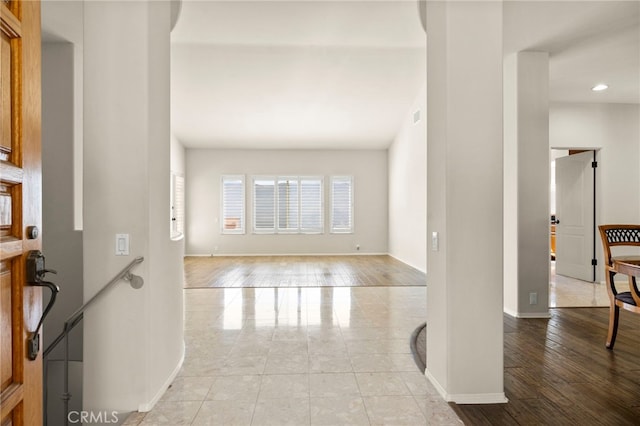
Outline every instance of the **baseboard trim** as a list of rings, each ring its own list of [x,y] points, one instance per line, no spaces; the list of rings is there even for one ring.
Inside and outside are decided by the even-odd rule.
[[[428,369],[425,369],[425,375],[435,388],[443,399],[447,402],[452,402],[458,404],[486,404],[509,403],[504,393],[468,394],[448,394],[445,390],[434,376],[430,373]]]
[[[423,269],[416,266],[390,253],[387,254],[387,255],[402,263],[411,267],[421,272],[426,274],[426,269],[423,270]]]
[[[461,405],[468,404],[500,404],[509,402],[504,393],[488,393],[486,394],[457,394],[451,395],[451,402]]]
[[[525,313],[515,312],[507,308],[503,308],[503,312],[510,316],[514,318],[531,319],[548,319],[552,317],[549,311],[545,312]]]
[[[439,394],[445,401],[450,402],[449,398],[448,400],[448,395],[444,388],[439,382],[430,372],[427,367],[425,370],[425,375],[435,388]]]
[[[379,256],[388,255],[394,257],[386,253],[374,253],[376,252],[368,253],[355,252],[353,253],[267,253],[260,253],[256,254],[246,253],[242,254],[238,253],[210,254],[185,254],[184,257],[262,257],[285,256]]]
[[[181,358],[174,369],[168,377],[164,384],[160,388],[156,393],[156,394],[149,402],[145,403],[139,405],[138,410],[140,412],[150,412],[153,408],[162,397],[169,387],[173,382],[177,376],[179,372],[182,367],[185,357],[185,344],[183,340]]]

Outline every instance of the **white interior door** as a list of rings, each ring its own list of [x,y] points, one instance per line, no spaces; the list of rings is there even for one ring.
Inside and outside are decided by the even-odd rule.
[[[593,267],[592,262],[593,250],[594,196],[593,151],[588,151],[555,159],[556,187],[556,217],[558,221],[556,228],[556,273],[562,275],[588,281],[593,281]]]

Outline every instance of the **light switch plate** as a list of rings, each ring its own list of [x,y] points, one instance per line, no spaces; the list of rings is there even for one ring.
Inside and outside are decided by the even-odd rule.
[[[129,234],[116,234],[115,243],[115,254],[118,256],[129,256],[130,244]]]
[[[438,251],[439,249],[439,237],[438,232],[432,232],[432,238],[431,245],[432,251]]]

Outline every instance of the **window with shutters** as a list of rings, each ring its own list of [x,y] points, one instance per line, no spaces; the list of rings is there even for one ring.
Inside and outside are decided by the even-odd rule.
[[[275,208],[276,204],[275,179],[267,177],[253,178],[254,222],[254,232],[263,233],[271,233],[275,232]]]
[[[322,178],[300,178],[300,228],[302,233],[321,233],[324,231],[323,198],[323,182]]]
[[[353,217],[353,176],[333,176],[331,179],[331,233],[352,233],[354,228]]]
[[[323,210],[322,177],[266,177],[253,177],[254,221],[253,227],[255,233],[323,233]]]
[[[299,183],[297,178],[281,178],[278,178],[277,206],[278,228],[278,232],[297,232],[299,229],[299,214],[300,210]]]
[[[185,209],[184,176],[178,174],[172,173],[171,192],[171,238],[178,238],[182,237],[184,233],[185,217]]]
[[[245,234],[245,180],[243,175],[235,175],[233,176],[222,176],[222,215],[221,232],[224,234]]]

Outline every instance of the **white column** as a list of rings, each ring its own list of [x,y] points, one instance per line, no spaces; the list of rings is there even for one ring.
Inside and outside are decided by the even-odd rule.
[[[505,230],[504,234],[505,254],[504,274],[505,312],[513,316],[533,318],[543,317],[548,319],[549,269],[549,131],[548,80],[549,61],[547,52],[519,52],[506,56],[504,63],[504,129],[504,174],[504,210]]]
[[[427,1],[427,49],[428,171],[427,175],[428,213],[428,238],[436,231],[439,237],[439,249],[428,251],[427,276],[427,375],[447,401],[462,403],[492,403],[505,401],[503,389],[503,236],[502,200],[503,182],[502,163],[503,151],[502,134],[502,2],[437,2]]]
[[[136,256],[144,256],[145,261],[132,272],[144,277],[144,287],[136,291],[123,281],[86,312],[84,328],[84,358],[83,403],[86,410],[126,411],[147,410],[156,402],[179,368],[183,354],[182,309],[182,271],[181,244],[170,241],[169,210],[169,166],[170,134],[169,130],[170,2],[105,2],[85,2],[84,11],[84,288],[85,300],[93,295]],[[115,236],[118,232],[130,234],[130,256],[115,256]]]

